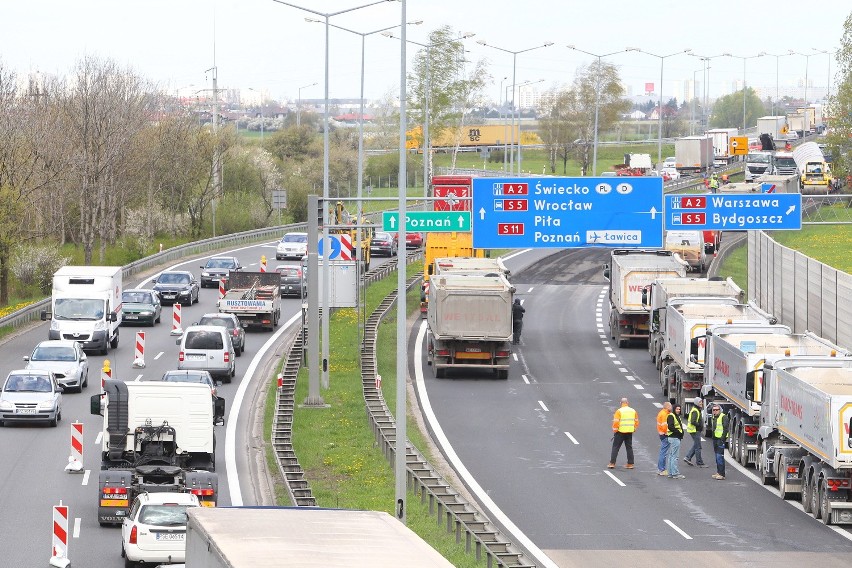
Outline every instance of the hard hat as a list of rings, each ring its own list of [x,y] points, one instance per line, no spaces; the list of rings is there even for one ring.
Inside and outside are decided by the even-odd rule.
[[[695,397],[693,400],[693,404],[698,405],[703,403],[702,399],[699,397]]]

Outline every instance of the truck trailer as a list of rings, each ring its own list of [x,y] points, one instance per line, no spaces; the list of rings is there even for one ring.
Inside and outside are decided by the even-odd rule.
[[[713,139],[709,136],[689,136],[675,139],[675,146],[676,169],[681,173],[690,172],[695,173],[704,172],[713,167],[714,161]]]
[[[738,128],[718,128],[705,131],[712,138],[714,157],[714,165],[719,166],[725,166],[735,161],[736,156],[730,154],[730,149],[729,145],[732,137],[738,136]]]
[[[685,278],[688,264],[670,250],[616,249],[611,251],[610,262],[604,266],[604,275],[609,281],[610,315],[609,319],[610,335],[619,347],[624,347],[632,339],[645,340],[649,337],[648,313],[643,305],[642,298],[643,290],[657,278]]]
[[[764,365],[763,372],[765,389],[760,414],[760,427],[758,433],[758,468],[763,484],[777,482],[780,496],[784,500],[798,492],[805,512],[810,513],[825,524],[852,524],[852,408],[852,363],[847,359],[798,360],[792,357]]]
[[[724,280],[712,280],[705,278],[662,278],[655,280],[643,290],[642,303],[649,313],[650,323],[650,331],[648,347],[652,362],[660,369],[660,355],[662,351],[666,326],[666,316],[668,301],[677,298],[708,298],[717,297],[734,299],[738,303],[743,303],[745,299],[745,292],[737,286],[731,278]]]
[[[41,321],[50,321],[48,339],[63,339],[81,342],[85,350],[93,350],[103,355],[107,354],[108,348],[117,349],[119,342],[119,329],[122,322],[122,284],[123,268],[115,266],[63,266],[54,273],[52,285],[51,308],[40,312]]]
[[[237,316],[244,327],[257,326],[270,332],[277,326],[280,318],[280,274],[276,272],[263,272],[231,271],[229,275],[230,286],[223,297],[216,302],[220,313],[231,313]]]
[[[448,370],[491,370],[497,378],[507,379],[510,365],[512,333],[512,306],[515,289],[504,276],[473,276],[449,274],[431,279],[427,318],[427,364],[431,365],[436,378],[443,378]]]
[[[224,417],[225,399],[212,396],[210,386],[200,383],[164,382],[128,382],[106,379],[103,393],[90,397],[90,413],[103,416],[103,429],[101,439],[101,464],[99,474],[97,520],[101,525],[120,524],[127,517],[136,495],[142,492],[189,492],[195,494],[203,506],[214,507],[217,499],[218,479],[215,469],[215,446],[214,423]]]
[[[743,466],[757,463],[757,437],[763,393],[767,386],[763,376],[763,366],[785,358],[821,358],[841,356],[849,356],[848,352],[826,340],[811,333],[793,334],[786,325],[764,325],[753,327],[742,325],[722,325],[706,331],[706,359],[711,364],[705,365],[702,395],[706,402],[715,402],[720,404],[729,418],[730,454]]]
[[[786,139],[789,130],[788,119],[786,116],[766,116],[757,118],[757,135],[768,134],[772,140],[777,141]]]
[[[425,235],[423,281],[421,285],[420,304],[421,317],[426,317],[428,307],[430,279],[435,259],[452,257],[485,258],[485,251],[481,249],[473,249],[472,232],[430,232]]]

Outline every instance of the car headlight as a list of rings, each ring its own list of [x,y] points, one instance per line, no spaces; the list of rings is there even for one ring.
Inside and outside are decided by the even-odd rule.
[[[79,373],[79,367],[70,367],[64,370],[64,375],[67,377],[73,377],[78,375]]]
[[[99,320],[94,323],[94,331],[98,331],[106,329],[106,322],[103,320]]]
[[[4,401],[0,401],[0,410],[5,411],[9,411],[14,410],[14,407],[12,403],[8,401],[2,400]]]
[[[60,330],[60,326],[58,320],[54,319],[52,319],[50,325],[50,330],[53,331],[58,331]]]
[[[41,410],[48,411],[53,410],[54,406],[54,402],[52,401],[41,401],[43,402],[39,402],[37,406],[37,410]]]
[[[189,295],[191,290],[187,289],[186,290],[182,290],[178,293],[183,296]]]
[[[206,272],[202,272],[202,276],[205,277],[209,277],[210,275],[210,273]]]
[[[146,316],[152,315],[153,311],[151,310],[145,310],[139,312],[139,315]]]

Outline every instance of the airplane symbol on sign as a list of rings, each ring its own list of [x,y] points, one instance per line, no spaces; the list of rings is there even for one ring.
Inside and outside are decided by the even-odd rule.
[[[597,240],[601,238],[601,236],[597,234],[597,233],[593,231],[591,235],[590,242],[597,242]]]

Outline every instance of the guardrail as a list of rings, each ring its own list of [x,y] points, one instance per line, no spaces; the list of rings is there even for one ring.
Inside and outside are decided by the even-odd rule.
[[[266,240],[277,240],[285,231],[306,231],[306,223],[298,223],[289,225],[254,230],[217,237],[210,238],[174,247],[143,258],[123,266],[123,278],[128,279],[132,276],[146,271],[157,266],[202,253],[229,247],[236,247]],[[40,320],[40,312],[50,306],[50,298],[46,298],[1,318],[0,327],[10,327],[15,328]]]

